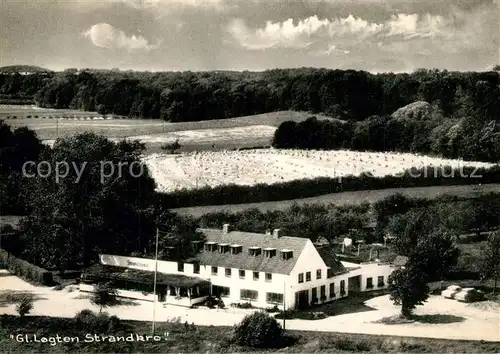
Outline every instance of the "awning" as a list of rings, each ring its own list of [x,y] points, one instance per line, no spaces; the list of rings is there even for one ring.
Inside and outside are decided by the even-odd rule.
[[[82,274],[83,278],[89,278],[98,280],[118,280],[141,284],[154,284],[154,272],[152,271],[139,270],[121,267],[97,264],[85,270]],[[198,285],[206,285],[210,284],[210,281],[200,278],[187,276],[179,274],[168,274],[157,272],[157,285],[180,287],[192,287]]]

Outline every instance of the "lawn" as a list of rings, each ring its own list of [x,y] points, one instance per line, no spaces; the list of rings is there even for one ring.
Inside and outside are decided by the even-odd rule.
[[[59,136],[66,136],[85,131],[93,131],[104,135],[111,138],[119,138],[142,135],[169,133],[183,131],[210,129],[235,128],[253,126],[265,126],[278,127],[282,122],[290,120],[299,122],[304,120],[313,115],[306,112],[284,111],[226,119],[216,119],[212,120],[174,123],[165,122],[160,120],[134,119],[86,120],[60,119],[42,119],[28,118],[6,119],[7,123],[15,127],[22,126],[27,126],[36,131],[42,140],[50,140],[55,139]],[[0,109],[0,119],[2,119],[2,114],[6,109]],[[318,118],[331,119],[325,116],[317,115]],[[36,112],[39,110],[31,110],[31,112]],[[92,116],[96,113],[88,113]],[[84,114],[82,111],[78,114]]]
[[[156,328],[157,340],[112,342],[99,336],[100,342],[88,339],[94,335],[78,328],[74,319],[38,317],[29,317],[21,318],[5,315],[0,317],[0,345],[3,352],[11,353],[27,352],[72,353],[95,352],[121,352],[136,353],[140,352],[163,353],[195,352],[214,353],[224,352],[228,353],[253,351],[262,352],[280,352],[284,350],[294,352],[317,352],[325,353],[348,352],[374,352],[393,353],[398,352],[475,353],[498,352],[500,343],[396,337],[391,336],[295,331],[286,331],[285,335],[289,338],[287,349],[264,349],[258,350],[238,346],[228,340],[231,327],[198,326],[188,325],[178,321],[158,323]],[[105,335],[123,336],[150,335],[151,325],[146,322],[124,321],[122,328],[107,331]],[[72,337],[70,343],[56,343],[26,342],[26,339],[34,339],[35,334],[40,341],[42,337],[57,340],[56,335]]]
[[[471,185],[449,186],[416,187],[408,188],[394,188],[379,190],[374,190],[347,192],[336,193],[307,198],[289,200],[255,203],[204,206],[173,209],[178,213],[184,215],[191,215],[195,217],[199,217],[207,213],[224,212],[235,213],[250,209],[256,208],[263,212],[278,210],[285,210],[296,204],[300,205],[309,204],[334,205],[338,206],[356,204],[360,204],[364,202],[373,203],[395,194],[400,193],[406,196],[416,198],[435,198],[444,195],[456,196],[471,199],[481,195],[500,191],[500,184],[489,184],[479,186]]]

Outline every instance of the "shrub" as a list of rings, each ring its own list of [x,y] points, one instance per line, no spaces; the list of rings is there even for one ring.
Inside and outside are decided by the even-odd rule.
[[[259,348],[268,348],[278,346],[282,338],[282,328],[275,319],[264,312],[260,311],[246,316],[239,325],[236,326],[234,332],[234,340],[240,345]]]
[[[75,317],[76,323],[78,327],[78,328],[83,329],[87,329],[87,330],[95,327],[96,321],[96,317],[97,317],[95,313],[88,309],[84,309],[76,314]]]
[[[106,332],[111,332],[116,330],[121,327],[121,323],[120,319],[116,316],[110,316],[106,313],[101,313],[103,312],[97,314],[88,309],[85,309],[76,314],[75,318],[77,327],[81,330],[91,331]]]
[[[275,306],[266,309],[266,312],[269,313],[279,313],[280,311],[280,310],[277,305],[273,305]]]
[[[42,268],[36,266],[28,262],[13,256],[4,250],[0,249],[0,264],[5,264],[10,272],[14,274],[27,281],[49,286],[53,284],[53,278],[52,273]]]
[[[216,307],[215,306],[217,305],[218,301],[212,296],[210,296],[205,300],[204,305],[205,306],[211,309]]]
[[[181,146],[178,139],[172,143],[168,143],[161,146],[161,149],[167,151],[172,154],[181,147]]]
[[[219,299],[217,302],[217,307],[220,309],[224,309],[225,307],[225,303],[221,300],[223,299]]]
[[[114,306],[118,304],[118,300],[116,299],[117,295],[117,291],[113,288],[111,283],[98,283],[95,287],[90,300],[92,304],[96,305],[100,307],[100,312],[102,312],[102,309],[107,307]]]
[[[244,302],[246,303],[233,303],[232,302],[231,307],[243,309],[251,309],[255,307],[249,302]]]
[[[33,308],[33,300],[31,296],[26,295],[21,298],[16,306],[16,312],[20,315],[18,316],[23,317],[30,312]]]

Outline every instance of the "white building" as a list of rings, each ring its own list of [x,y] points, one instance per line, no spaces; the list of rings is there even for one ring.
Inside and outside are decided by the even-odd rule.
[[[391,264],[380,264],[376,263],[360,264],[340,262],[330,246],[315,246],[310,239],[296,237],[282,236],[279,229],[266,234],[232,231],[226,223],[222,230],[214,229],[199,229],[206,237],[206,242],[199,245],[199,253],[192,259],[185,263],[166,261],[157,261],[157,273],[162,276],[158,293],[158,301],[167,303],[190,306],[205,300],[207,292],[200,292],[200,288],[207,289],[208,283],[210,293],[222,299],[226,305],[233,303],[251,302],[253,306],[266,308],[274,306],[290,308],[301,308],[335,300],[356,292],[383,289],[387,287],[389,276],[396,267]],[[155,260],[111,255],[101,255],[101,265],[118,267],[122,269],[120,279],[129,272],[143,272],[139,276],[149,284],[155,268]],[[135,297],[152,301],[153,295],[146,292],[142,293],[126,291],[121,291],[120,296]],[[93,286],[83,284],[81,290],[91,291]]]

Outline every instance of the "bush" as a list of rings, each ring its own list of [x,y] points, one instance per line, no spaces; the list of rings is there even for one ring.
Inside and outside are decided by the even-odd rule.
[[[218,304],[218,300],[213,297],[214,296],[210,296],[205,300],[204,305],[205,306],[211,309],[216,308],[214,307]]]
[[[275,318],[280,319],[293,319],[312,320],[316,320],[323,319],[329,317],[323,312],[312,312],[300,311],[289,310],[285,311],[280,311],[277,315],[276,313]]]
[[[0,264],[5,264],[10,272],[29,282],[32,282],[48,286],[52,285],[54,283],[52,273],[42,268],[36,266],[28,262],[13,256],[4,250],[0,249]]]
[[[120,319],[116,316],[110,316],[106,313],[99,313],[97,314],[88,309],[85,309],[76,314],[75,318],[77,327],[81,330],[89,331],[104,332],[112,332],[117,330],[122,327]]]
[[[275,306],[266,309],[266,312],[269,313],[279,313],[280,311],[280,310],[277,305],[273,305]]]
[[[243,309],[251,309],[255,307],[249,302],[244,302],[246,303],[233,303],[232,302],[231,307]]]
[[[84,309],[75,315],[76,325],[77,323],[78,328],[84,330],[94,329],[97,322],[97,317],[95,313],[88,309]]]
[[[20,317],[23,317],[30,312],[33,308],[33,300],[31,296],[23,296],[19,301],[15,308]]]
[[[260,348],[266,348],[275,347],[279,345],[282,339],[282,328],[275,319],[264,312],[260,311],[246,316],[238,326],[236,326],[234,333],[234,339],[239,345]]]
[[[225,304],[220,298],[217,302],[217,306],[219,309],[223,309],[225,308]]]

